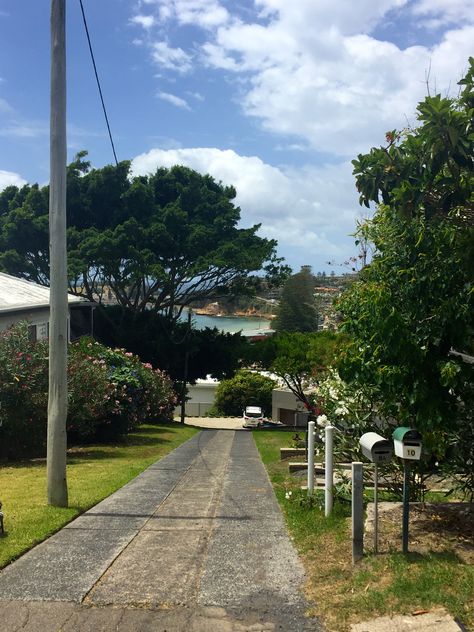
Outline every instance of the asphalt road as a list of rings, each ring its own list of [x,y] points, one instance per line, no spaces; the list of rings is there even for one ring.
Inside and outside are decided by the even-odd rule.
[[[306,604],[301,592],[304,576],[303,569],[288,534],[270,483],[250,432],[204,430],[145,471],[138,477],[1,572],[0,577],[0,619],[2,630],[14,632],[102,631],[207,632],[320,631],[319,623],[305,617]]]

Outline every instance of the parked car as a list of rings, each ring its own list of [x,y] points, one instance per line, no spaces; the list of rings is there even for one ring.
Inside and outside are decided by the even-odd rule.
[[[261,407],[255,406],[247,406],[243,413],[243,428],[254,428],[258,427],[264,423],[264,419],[263,414]]]

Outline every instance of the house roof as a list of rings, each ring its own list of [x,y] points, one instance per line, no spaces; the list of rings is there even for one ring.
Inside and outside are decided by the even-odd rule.
[[[0,312],[21,311],[27,309],[35,309],[49,307],[50,295],[50,289],[33,282],[22,279],[0,272]],[[91,304],[88,300],[82,297],[68,294],[68,302],[70,305],[79,304]]]

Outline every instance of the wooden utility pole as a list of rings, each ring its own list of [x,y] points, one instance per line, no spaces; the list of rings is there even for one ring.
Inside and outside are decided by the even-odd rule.
[[[65,0],[51,0],[51,103],[50,126],[50,185],[49,208],[50,270],[50,320],[49,343],[49,387],[48,410],[47,459],[47,490],[49,505],[65,507],[68,503],[66,472],[66,457],[67,443],[66,428],[67,406],[67,369],[68,313],[66,237],[66,65],[65,40]]]

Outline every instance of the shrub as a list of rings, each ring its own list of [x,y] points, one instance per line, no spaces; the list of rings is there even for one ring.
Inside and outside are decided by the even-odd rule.
[[[85,354],[77,343],[69,346],[68,361],[68,415],[67,428],[69,440],[80,441],[93,438],[97,435],[98,428],[110,416],[111,403],[114,398],[115,389],[109,378],[108,369],[104,361],[98,361]]]
[[[264,413],[268,415],[271,411],[272,403],[272,392],[276,385],[275,381],[268,377],[248,370],[241,370],[231,379],[222,381],[217,388],[214,407],[214,411],[218,414],[237,416],[241,415],[245,407],[251,405],[260,406]]]
[[[29,342],[27,324],[25,323],[14,328],[0,333],[0,456],[5,457],[29,454],[44,447],[46,434],[48,379],[47,359],[48,355],[47,345],[43,341],[34,343]]]
[[[89,339],[84,339],[69,346],[68,371],[68,414],[67,427],[69,440],[74,442],[96,439],[112,439],[131,430],[141,423],[166,421],[171,419],[175,403],[171,382],[164,373],[140,362],[138,358],[122,349],[109,349]],[[48,387],[48,341],[31,342],[28,338],[27,323],[22,323],[0,334],[0,456],[12,458],[44,454],[46,439]]]
[[[108,391],[102,394],[101,405],[103,409],[95,433],[97,437],[108,438],[131,431],[143,422],[157,422],[171,420],[175,404],[175,398],[172,388],[171,380],[160,369],[154,370],[150,364],[142,363],[138,357],[123,349],[111,349],[88,338],[82,338],[77,344],[78,352],[94,366],[100,368],[108,384]]]

